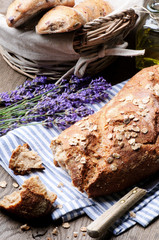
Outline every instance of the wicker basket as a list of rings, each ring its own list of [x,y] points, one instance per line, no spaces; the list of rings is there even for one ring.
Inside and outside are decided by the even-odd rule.
[[[95,74],[101,71],[113,61],[114,56],[110,56],[104,51],[105,53],[100,54],[101,50],[108,50],[106,49],[114,48],[118,45],[122,44],[124,39],[134,26],[138,17],[134,10],[130,9],[117,14],[111,16],[101,17],[95,20],[84,25],[80,30],[76,31],[73,44],[75,51],[80,54],[80,58],[84,58],[91,59],[87,65],[85,73],[91,75],[92,73]],[[37,75],[46,75],[53,80],[62,79],[60,78],[66,77],[73,72],[77,73],[76,65],[77,61],[63,62],[59,62],[61,63],[50,61],[52,62],[41,61],[39,62],[30,60],[9,52],[3,48],[0,48],[0,51],[5,61],[15,70],[33,79]]]

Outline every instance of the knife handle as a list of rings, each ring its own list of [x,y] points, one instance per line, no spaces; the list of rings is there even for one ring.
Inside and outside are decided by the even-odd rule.
[[[141,188],[135,187],[130,191],[123,197],[117,202],[107,210],[100,216],[94,221],[89,225],[87,227],[87,232],[90,237],[95,238],[101,237],[116,220],[122,216],[125,212],[145,195],[147,191],[146,190]]]

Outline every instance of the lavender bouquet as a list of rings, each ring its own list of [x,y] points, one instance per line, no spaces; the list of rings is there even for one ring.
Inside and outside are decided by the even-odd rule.
[[[0,93],[0,104],[5,107],[0,109],[0,136],[4,135],[8,131],[16,128],[23,125],[30,124],[35,124],[42,123],[46,127],[53,127],[55,124],[59,129],[63,130],[65,129],[79,120],[83,117],[87,116],[95,112],[89,107],[89,104],[97,103],[104,99],[108,97],[107,90],[111,88],[111,84],[107,83],[107,81],[102,77],[91,79],[90,77],[78,78],[75,76],[73,74],[69,80],[63,79],[60,83],[56,84],[48,82],[47,77],[44,76],[38,77],[31,81],[27,80],[22,85],[18,86],[15,90],[10,93],[6,92]]]

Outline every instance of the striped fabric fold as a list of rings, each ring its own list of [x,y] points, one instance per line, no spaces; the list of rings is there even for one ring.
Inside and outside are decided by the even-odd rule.
[[[29,177],[34,174],[38,175],[42,181],[50,191],[52,191],[56,193],[58,197],[55,203],[54,202],[55,209],[52,215],[52,219],[56,220],[60,218],[64,221],[68,221],[73,219],[86,213],[90,218],[94,220],[117,201],[130,190],[128,189],[120,193],[112,194],[111,196],[101,197],[95,199],[89,199],[86,194],[79,192],[76,188],[71,185],[71,180],[68,174],[60,168],[55,167],[53,163],[53,156],[50,147],[51,140],[60,134],[60,131],[55,127],[48,129],[44,128],[40,123],[36,125],[24,126],[9,132],[0,138],[0,164],[20,185]],[[117,221],[110,229],[115,235],[120,234],[137,223],[145,227],[159,215],[159,185],[149,193],[137,204],[130,210],[135,213],[135,217],[133,217],[128,213]],[[11,154],[16,147],[25,143],[26,141],[32,150],[36,151],[41,156],[45,169],[43,172],[37,172],[26,176],[14,175],[12,171],[8,167]],[[94,111],[98,111],[103,106],[125,85],[126,81],[123,82],[112,87],[109,93],[108,99],[97,104],[91,106]],[[59,187],[59,183],[63,183],[61,187]]]

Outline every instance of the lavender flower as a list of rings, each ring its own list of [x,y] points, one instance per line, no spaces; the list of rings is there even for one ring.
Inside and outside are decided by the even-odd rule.
[[[26,80],[25,83],[19,86],[13,91],[10,94],[7,92],[0,93],[0,104],[2,105],[9,106],[22,100],[29,99],[27,100],[34,98],[34,97],[49,91],[54,89],[56,87],[55,84],[48,84],[47,82],[47,78],[43,76],[41,77],[36,77],[34,80],[30,81]]]
[[[49,83],[46,77],[38,77],[31,81],[27,80],[13,91],[9,94],[10,93],[0,93],[0,103],[9,106],[0,110],[0,135],[4,135],[7,131],[29,123],[30,125],[34,122],[40,122],[46,127],[50,128],[54,125],[58,126],[62,130],[63,130],[70,126],[83,117],[87,116],[95,112],[86,104],[92,104],[100,101],[108,97],[107,89],[108,91],[111,87],[111,84],[107,83],[107,81],[102,77],[97,78],[92,80],[90,77],[80,78],[80,79],[73,75],[68,82],[68,80],[64,79],[57,85],[53,83]]]

